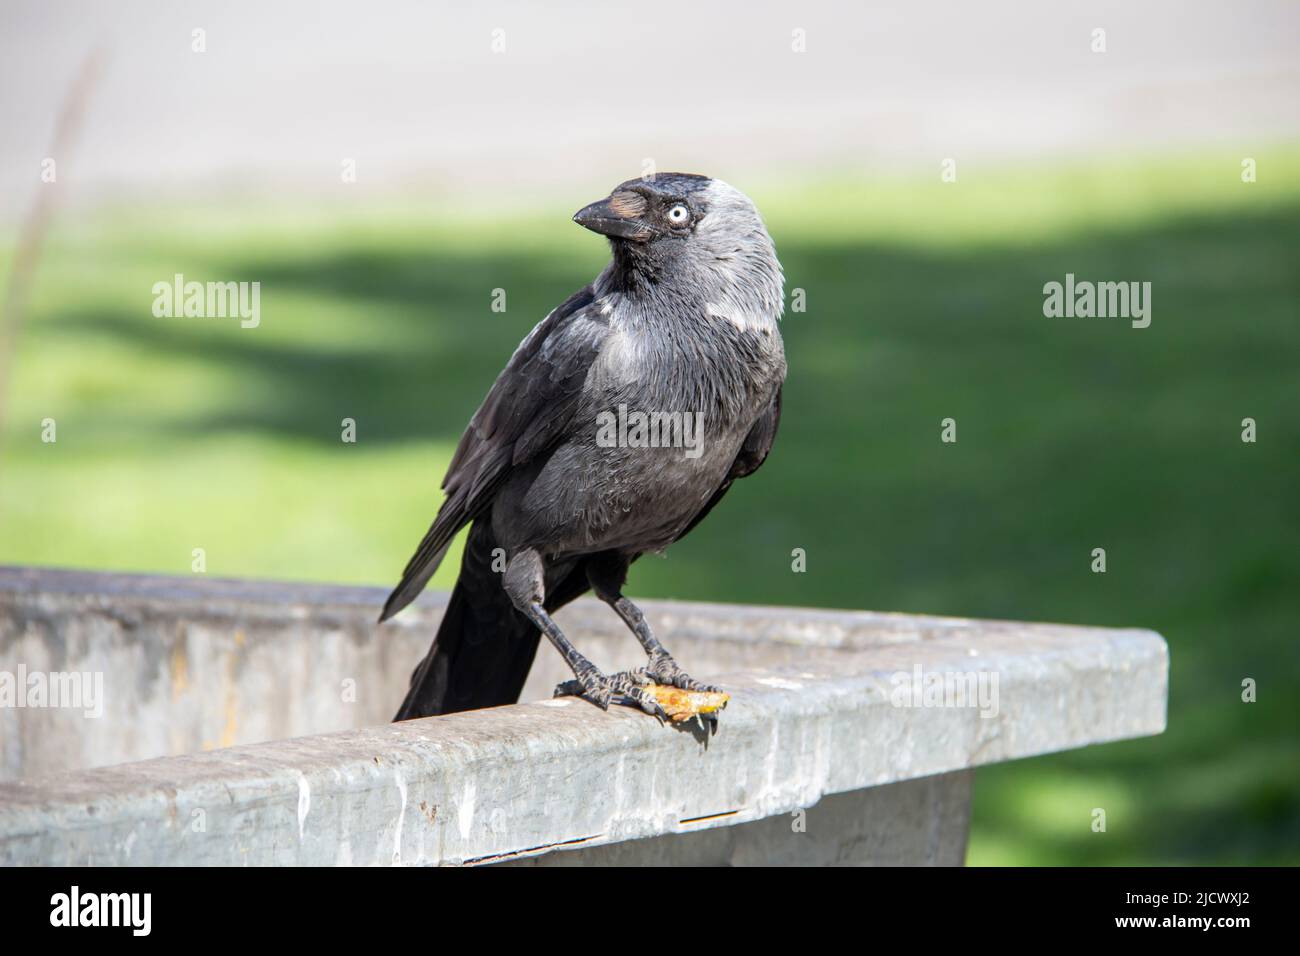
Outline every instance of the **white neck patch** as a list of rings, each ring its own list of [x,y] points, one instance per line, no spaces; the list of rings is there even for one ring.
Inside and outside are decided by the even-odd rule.
[[[706,308],[708,315],[713,318],[729,322],[739,330],[744,331],[760,332],[765,330],[770,331],[775,325],[774,319],[769,315],[749,309],[740,308],[730,303],[709,303]]]

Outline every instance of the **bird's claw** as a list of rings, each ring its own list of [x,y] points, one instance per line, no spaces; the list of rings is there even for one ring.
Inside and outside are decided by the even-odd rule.
[[[719,725],[719,715],[717,711],[705,713],[698,713],[693,717],[698,727],[702,730],[707,732],[711,736],[716,736]]]
[[[594,669],[578,675],[573,679],[557,685],[553,696],[576,696],[586,700],[607,711],[611,703],[623,706],[637,707],[654,717],[662,724],[667,720],[668,714],[644,685],[648,681],[638,680],[636,673],[622,672],[607,676]]]
[[[663,653],[651,655],[646,667],[634,672],[640,683],[652,683],[674,687],[691,692],[722,693],[721,688],[698,681],[685,672],[670,655]]]

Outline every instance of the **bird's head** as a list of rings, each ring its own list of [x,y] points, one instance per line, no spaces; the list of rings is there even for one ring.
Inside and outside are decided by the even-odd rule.
[[[773,243],[753,203],[743,193],[723,181],[689,173],[660,173],[655,176],[629,180],[616,187],[608,197],[588,205],[573,216],[575,222],[611,239],[616,267],[633,277],[658,282],[679,279],[686,282],[731,285],[736,282],[764,287],[764,300],[774,294],[779,304],[782,278]]]
[[[663,240],[688,241],[711,210],[710,192],[716,181],[696,174],[667,173],[628,181],[616,187],[608,197],[588,205],[574,215],[574,221],[590,230],[617,240],[646,244]]]

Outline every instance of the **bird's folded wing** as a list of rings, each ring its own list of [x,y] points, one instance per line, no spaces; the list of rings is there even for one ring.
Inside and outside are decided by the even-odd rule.
[[[429,580],[456,533],[485,510],[510,472],[550,449],[566,433],[580,399],[583,383],[609,332],[608,319],[592,306],[594,296],[590,285],[575,294],[538,324],[515,352],[472,419],[457,448],[442,485],[447,497],[385,606],[381,621],[393,615],[417,596]]]
[[[684,537],[707,516],[712,509],[725,495],[734,481],[754,473],[765,461],[773,445],[779,424],[781,409],[781,388],[778,387],[767,407],[751,428],[728,472],[727,476],[701,509],[676,539],[679,540]]]

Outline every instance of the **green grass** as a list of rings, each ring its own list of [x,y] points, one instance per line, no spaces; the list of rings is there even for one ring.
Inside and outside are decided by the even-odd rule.
[[[1171,642],[1170,730],[1163,736],[985,769],[978,774],[971,863],[1300,863],[1300,628],[1300,408],[1298,404],[1300,152],[1258,151],[1260,182],[1240,184],[1238,158],[1227,154],[995,170],[962,167],[960,183],[843,177],[751,189],[770,222],[791,286],[807,289],[808,310],[784,321],[791,370],[780,437],[771,460],[666,559],[640,562],[630,584],[635,595],[892,610],[1156,628]],[[59,228],[47,249],[19,356],[0,463],[0,561],[189,574],[192,548],[206,549],[208,573],[391,585],[439,502],[438,482],[461,429],[514,345],[547,310],[596,273],[607,253],[558,208],[508,218],[432,208],[337,209],[284,206],[115,210]],[[1141,331],[1120,320],[1043,318],[1041,286],[1069,271],[1082,279],[1152,281],[1153,325]],[[262,324],[151,317],[151,285],[180,271],[191,278],[262,282]],[[1091,548],[1107,548],[1108,573],[1089,572]],[[938,441],[943,417],[958,420],[958,443]],[[1259,702],[1240,703],[1242,678],[1258,680]],[[339,441],[342,418],[358,420],[358,443]],[[1259,422],[1258,443],[1239,441],[1242,418]],[[808,573],[790,572],[793,547],[807,549]],[[508,312],[490,311],[492,289],[507,289]],[[40,442],[44,418],[57,420],[58,443]],[[1107,833],[1091,832],[1094,807],[1107,809]]]

